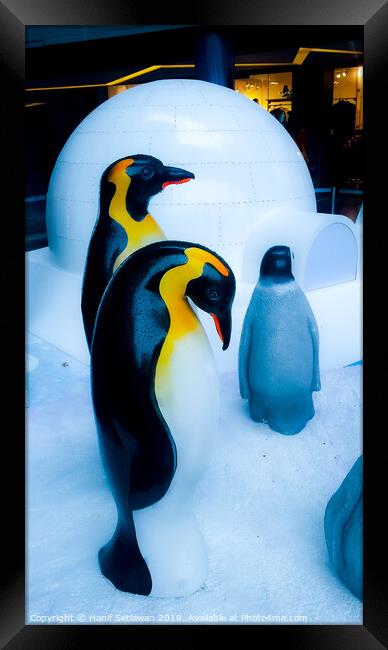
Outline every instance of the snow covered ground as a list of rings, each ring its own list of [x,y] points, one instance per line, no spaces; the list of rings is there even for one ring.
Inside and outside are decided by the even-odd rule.
[[[27,623],[188,623],[201,622],[347,624],[362,624],[362,604],[334,574],[328,560],[323,528],[325,506],[361,452],[361,365],[322,373],[322,392],[314,394],[317,415],[299,435],[288,437],[272,432],[267,426],[254,424],[248,417],[247,404],[240,399],[236,374],[221,374],[221,419],[217,442],[197,491],[195,501],[198,520],[208,548],[209,569],[207,581],[201,590],[188,598],[160,599],[130,595],[117,590],[99,573],[97,550],[110,538],[115,526],[115,508],[100,461],[89,388],[89,367],[34,336],[28,338],[27,455]]]

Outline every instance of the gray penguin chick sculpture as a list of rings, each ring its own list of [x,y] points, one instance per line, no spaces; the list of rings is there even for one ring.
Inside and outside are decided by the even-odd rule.
[[[319,334],[315,319],[307,298],[294,279],[291,266],[291,250],[286,246],[274,246],[265,253],[261,264],[259,280],[253,293],[244,320],[240,342],[239,355],[239,379],[241,398],[249,400],[249,408],[252,419],[257,422],[267,422],[271,429],[285,435],[292,435],[300,432],[315,413],[311,392],[320,390],[319,352]]]

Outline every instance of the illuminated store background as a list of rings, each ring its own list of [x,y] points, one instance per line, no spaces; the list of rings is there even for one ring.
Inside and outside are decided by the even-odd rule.
[[[74,128],[97,106],[117,93],[140,84],[161,79],[197,78],[212,81],[211,60],[221,56],[226,74],[223,84],[246,96],[274,115],[297,143],[307,163],[316,192],[318,211],[342,214],[355,221],[363,201],[363,56],[362,27],[337,27],[323,28],[238,26],[206,29],[196,26],[145,25],[141,26],[97,27],[76,26],[62,27],[31,26],[26,29],[26,98],[25,102],[27,162],[26,177],[26,250],[47,246],[45,203],[49,179],[57,157]]]

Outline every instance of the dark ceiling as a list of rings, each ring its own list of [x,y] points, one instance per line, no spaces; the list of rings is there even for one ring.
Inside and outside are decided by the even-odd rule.
[[[164,25],[96,27],[85,26],[57,27],[29,26],[26,31],[26,86],[43,86],[76,83],[103,83],[153,65],[194,64],[196,56],[199,37],[206,28],[195,26]],[[236,63],[280,63],[291,62],[300,47],[307,47],[358,51],[363,50],[363,26],[319,26],[315,27],[305,26],[243,26],[211,28],[224,36],[234,54]],[[315,61],[324,63],[328,61],[335,66],[339,62],[344,66],[344,59],[356,59],[355,55],[316,54],[310,54],[305,64]],[[147,81],[152,81],[151,76],[147,74]],[[188,70],[184,75],[194,74]]]
[[[111,38],[120,36],[131,35],[184,28],[191,26],[183,25],[129,25],[107,26],[79,25],[73,25],[71,26],[27,26],[25,43],[27,48],[51,46],[60,44],[80,42],[101,39]]]

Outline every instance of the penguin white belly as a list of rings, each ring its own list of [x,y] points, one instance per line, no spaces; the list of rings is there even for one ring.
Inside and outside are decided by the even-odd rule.
[[[213,354],[203,327],[199,323],[197,328],[176,341],[169,362],[168,372],[164,372],[161,379],[156,378],[155,391],[159,407],[168,426],[175,443],[177,456],[176,470],[168,491],[160,501],[147,508],[133,512],[138,545],[152,576],[152,596],[174,597],[188,595],[200,588],[206,578],[207,564],[204,543],[193,512],[192,499],[197,482],[206,466],[209,453],[218,426],[219,406],[219,382]]]

